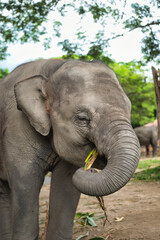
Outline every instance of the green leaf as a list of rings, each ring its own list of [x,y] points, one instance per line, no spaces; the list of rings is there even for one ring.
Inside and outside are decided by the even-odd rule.
[[[87,170],[91,167],[94,162],[95,161],[98,154],[95,148],[89,153],[89,154],[85,161],[85,164],[84,169]]]
[[[90,225],[94,227],[98,226],[96,225],[94,219],[91,217],[87,217],[88,223]]]
[[[4,69],[0,68],[0,80],[4,78],[8,73],[9,75],[9,70],[8,69]]]
[[[98,225],[95,224],[94,217],[94,213],[90,213],[86,212],[88,213],[83,213],[77,212],[79,213],[76,213],[74,222],[76,222],[80,224],[81,225],[86,226],[84,225],[89,225],[94,227]]]
[[[79,240],[85,237],[89,236],[89,231],[84,235],[82,235],[75,239],[78,240]]]
[[[79,218],[83,216],[84,214],[80,212],[78,212],[75,214],[75,218]]]

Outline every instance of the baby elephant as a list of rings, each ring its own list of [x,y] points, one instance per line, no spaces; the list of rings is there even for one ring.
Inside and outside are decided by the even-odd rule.
[[[141,146],[145,146],[146,148],[146,155],[149,156],[149,145],[151,144],[153,150],[152,151],[152,156],[156,156],[157,150],[158,131],[158,128],[159,127],[151,125],[153,126],[144,126],[138,127],[134,129],[137,136],[139,140]]]
[[[51,59],[26,63],[18,67],[0,82],[0,240],[38,240],[38,221],[39,193],[47,171],[52,171],[52,176],[50,192],[49,221],[46,236],[46,240],[72,240],[73,220],[81,192],[88,195],[97,196],[104,196],[112,193],[123,187],[131,178],[139,162],[140,148],[138,140],[130,122],[131,103],[120,85],[114,72],[104,64],[99,62],[87,62],[75,60],[67,61]],[[84,161],[94,147],[98,151],[98,156],[93,167],[101,169],[102,171],[84,170]]]

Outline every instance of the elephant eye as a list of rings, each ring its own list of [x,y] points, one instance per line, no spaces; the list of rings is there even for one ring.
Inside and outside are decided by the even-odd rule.
[[[79,114],[75,117],[75,121],[74,121],[76,125],[81,126],[83,127],[84,125],[84,127],[89,125],[90,123],[90,119],[88,115],[86,114],[81,114],[83,113]]]

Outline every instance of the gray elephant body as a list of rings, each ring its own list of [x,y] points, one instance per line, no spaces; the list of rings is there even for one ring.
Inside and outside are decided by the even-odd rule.
[[[145,146],[146,148],[146,154],[148,157],[149,153],[149,145],[153,146],[152,147],[152,155],[155,156],[156,156],[157,150],[158,131],[158,127],[153,125],[154,126],[144,126],[138,127],[134,129],[137,136],[139,140],[141,146]]]
[[[134,172],[138,163],[140,150],[137,138],[130,124],[130,103],[122,89],[113,71],[102,63],[94,62],[51,60],[40,60],[21,65],[0,82],[0,201],[0,217],[4,220],[0,222],[0,240],[38,240],[38,209],[39,193],[43,183],[45,175],[48,171],[52,171],[52,176],[50,193],[49,222],[46,236],[47,240],[72,240],[72,226],[74,216],[81,192],[89,195],[98,196],[108,195],[118,190],[126,184]],[[84,171],[83,167],[85,159],[93,148],[97,149],[99,155],[95,163],[96,168],[103,169],[99,172]]]

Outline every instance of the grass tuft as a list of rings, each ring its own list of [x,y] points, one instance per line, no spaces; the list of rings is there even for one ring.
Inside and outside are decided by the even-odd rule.
[[[160,181],[160,166],[157,167],[148,169],[145,170],[134,174],[133,179],[136,180],[152,181]]]
[[[140,169],[142,169],[147,168],[160,166],[160,159],[148,159],[146,160],[141,160],[139,163],[137,168]]]

